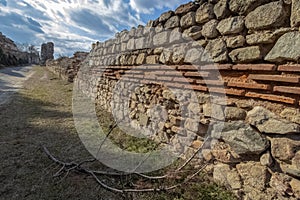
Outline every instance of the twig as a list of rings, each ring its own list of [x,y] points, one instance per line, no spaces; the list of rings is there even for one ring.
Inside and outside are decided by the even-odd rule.
[[[61,161],[53,156],[46,147],[43,146],[43,148],[48,157],[54,161],[56,163],[63,166],[56,174],[60,175],[63,170],[67,171],[66,175],[63,177],[61,181],[68,176],[69,172],[72,170],[76,170],[84,173],[89,174],[94,178],[99,185],[108,190],[115,192],[124,194],[125,193],[135,193],[156,192],[160,192],[165,191],[172,190],[186,183],[192,179],[204,169],[207,165],[208,164],[204,164],[196,173],[187,178],[182,182],[178,184],[167,187],[155,188],[135,189],[119,189],[108,185],[103,182],[97,177],[96,173],[103,175],[119,175],[117,176],[132,175],[128,173],[122,173],[124,174],[118,173],[99,171],[93,171],[80,166],[77,164],[72,162],[70,163],[66,163]],[[153,179],[155,177],[151,177],[146,175],[135,173],[133,174],[135,174],[145,178]],[[156,178],[166,177],[169,175],[164,175],[166,176],[157,177]]]

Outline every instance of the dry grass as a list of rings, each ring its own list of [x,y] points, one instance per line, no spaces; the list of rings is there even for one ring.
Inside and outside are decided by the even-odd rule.
[[[43,68],[35,67],[34,69],[37,73],[25,83],[25,89],[16,94],[10,103],[4,106],[0,107],[0,157],[0,199],[6,200],[23,199],[109,199],[113,200],[122,198],[101,188],[95,183],[93,179],[82,174],[76,174],[72,173],[62,181],[61,178],[52,178],[52,174],[58,170],[51,160],[50,161],[41,149],[41,145],[45,145],[58,157],[69,161],[90,158],[89,154],[85,149],[77,135],[73,122],[71,109],[72,95],[72,85],[59,80],[53,75]],[[40,79],[47,73],[47,79]]]

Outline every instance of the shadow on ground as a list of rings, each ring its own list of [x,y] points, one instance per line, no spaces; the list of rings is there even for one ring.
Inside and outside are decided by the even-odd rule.
[[[68,176],[64,178],[53,178],[52,175],[59,170],[58,166],[54,164],[45,154],[40,146],[44,145],[54,154],[61,159],[67,161],[73,160],[77,161],[91,157],[85,149],[77,135],[73,122],[71,107],[72,86],[66,84],[54,79],[50,75],[47,80],[41,81],[40,78],[45,71],[38,68],[34,77],[27,81],[23,90],[15,94],[10,102],[4,105],[0,105],[0,169],[0,199],[6,200],[23,199],[94,199],[117,200],[122,198],[99,187],[91,177],[80,174],[72,173]]]

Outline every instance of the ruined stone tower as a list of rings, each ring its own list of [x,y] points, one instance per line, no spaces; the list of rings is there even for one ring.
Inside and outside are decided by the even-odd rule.
[[[54,43],[50,42],[46,43],[43,43],[41,47],[41,65],[45,65],[46,61],[49,59],[54,59],[54,55],[53,57],[54,51]]]

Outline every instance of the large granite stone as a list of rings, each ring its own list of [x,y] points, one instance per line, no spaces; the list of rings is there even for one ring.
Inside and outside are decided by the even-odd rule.
[[[265,5],[263,5],[257,8],[253,11],[248,14],[245,19],[245,24],[248,29],[254,30],[258,30],[276,28],[282,26],[287,20],[287,13],[284,7],[282,2],[278,1],[279,2],[272,2]]]
[[[192,2],[188,2],[190,3],[183,4],[178,7],[175,11],[175,14],[181,16],[191,11],[196,11],[199,6],[199,5],[196,4]]]
[[[300,141],[298,141],[286,138],[272,138],[271,141],[271,152],[273,157],[281,161],[286,161],[290,162],[295,155],[297,148],[299,148],[300,144]]]
[[[207,52],[211,59],[207,59],[210,60],[212,59],[215,62],[219,63],[220,62],[224,62],[228,61],[228,53],[227,49],[226,44],[223,39],[214,39],[216,40],[210,40],[205,49],[206,53]]]
[[[200,24],[202,24],[208,22],[209,20],[214,18],[214,14],[213,5],[208,3],[205,3],[201,5],[198,9],[196,13],[196,22]]]
[[[297,124],[281,118],[265,108],[260,106],[257,106],[252,110],[247,113],[247,121],[252,125],[256,127],[260,132],[270,134],[280,134],[299,133],[300,131],[300,125]]]
[[[236,36],[228,36],[224,38],[226,43],[226,46],[229,48],[234,48],[243,47],[246,41],[244,36],[240,35]]]
[[[291,25],[292,27],[296,27],[300,26],[300,1],[298,0],[292,0],[292,4],[291,17]]]
[[[262,54],[261,48],[258,46],[254,46],[250,47],[247,47],[236,49],[230,52],[229,55],[233,62],[236,63],[247,63],[255,61],[262,59],[263,55]]]
[[[168,20],[168,19],[174,15],[174,12],[172,11],[168,11],[164,13],[159,17],[159,22],[163,23],[164,22]]]
[[[217,4],[214,7],[214,12],[218,20],[219,19],[223,19],[231,14],[230,13],[230,12],[228,4],[229,0],[219,0]]]
[[[266,61],[277,62],[281,62],[286,60],[291,61],[295,61],[295,62],[299,61],[300,57],[300,32],[290,32],[285,34],[279,38],[275,45],[265,58]]]
[[[223,35],[233,34],[240,33],[243,31],[244,27],[244,18],[240,16],[235,16],[237,17],[233,17],[221,20],[218,25],[217,28],[219,32]]]
[[[200,26],[193,26],[189,28],[184,31],[182,35],[183,38],[190,41],[193,40],[197,40],[202,37],[202,33],[201,28]]]
[[[219,22],[217,20],[213,19],[214,20],[211,20],[205,24],[203,26],[202,31],[202,35],[207,38],[216,38],[219,34],[219,32],[217,30],[217,26]]]
[[[272,0],[230,0],[229,5],[229,7],[231,11],[239,14],[242,15],[246,14],[250,12],[259,6],[265,4],[266,2],[270,2]]]
[[[190,12],[188,13],[181,18],[180,23],[181,27],[183,28],[187,28],[192,26],[195,25],[195,12]]]
[[[153,38],[153,44],[156,46],[160,46],[164,45],[168,43],[169,39],[170,32],[169,31],[165,31],[163,32],[157,33]]]
[[[239,189],[242,187],[241,180],[241,179],[239,175],[235,169],[230,169],[230,167],[229,165],[220,163],[215,166],[214,165],[213,177],[214,181],[224,186],[228,186],[232,189]]]
[[[178,16],[174,16],[170,18],[166,21],[166,22],[164,26],[166,30],[167,29],[172,29],[176,27],[179,27],[180,25],[180,18]]]
[[[246,163],[242,163],[237,165],[236,167],[243,181],[244,185],[252,187],[262,191],[263,190],[264,190],[268,180],[269,175],[270,176],[266,166],[261,166],[260,163],[250,162]]]
[[[226,143],[230,145],[231,149],[235,152],[240,155],[247,155],[251,154],[253,155],[257,155],[261,153],[266,150],[269,146],[269,141],[264,137],[257,131],[243,121],[235,121],[233,122],[225,122],[224,124],[220,123],[215,124],[212,131],[211,136],[214,138],[223,140]]]

